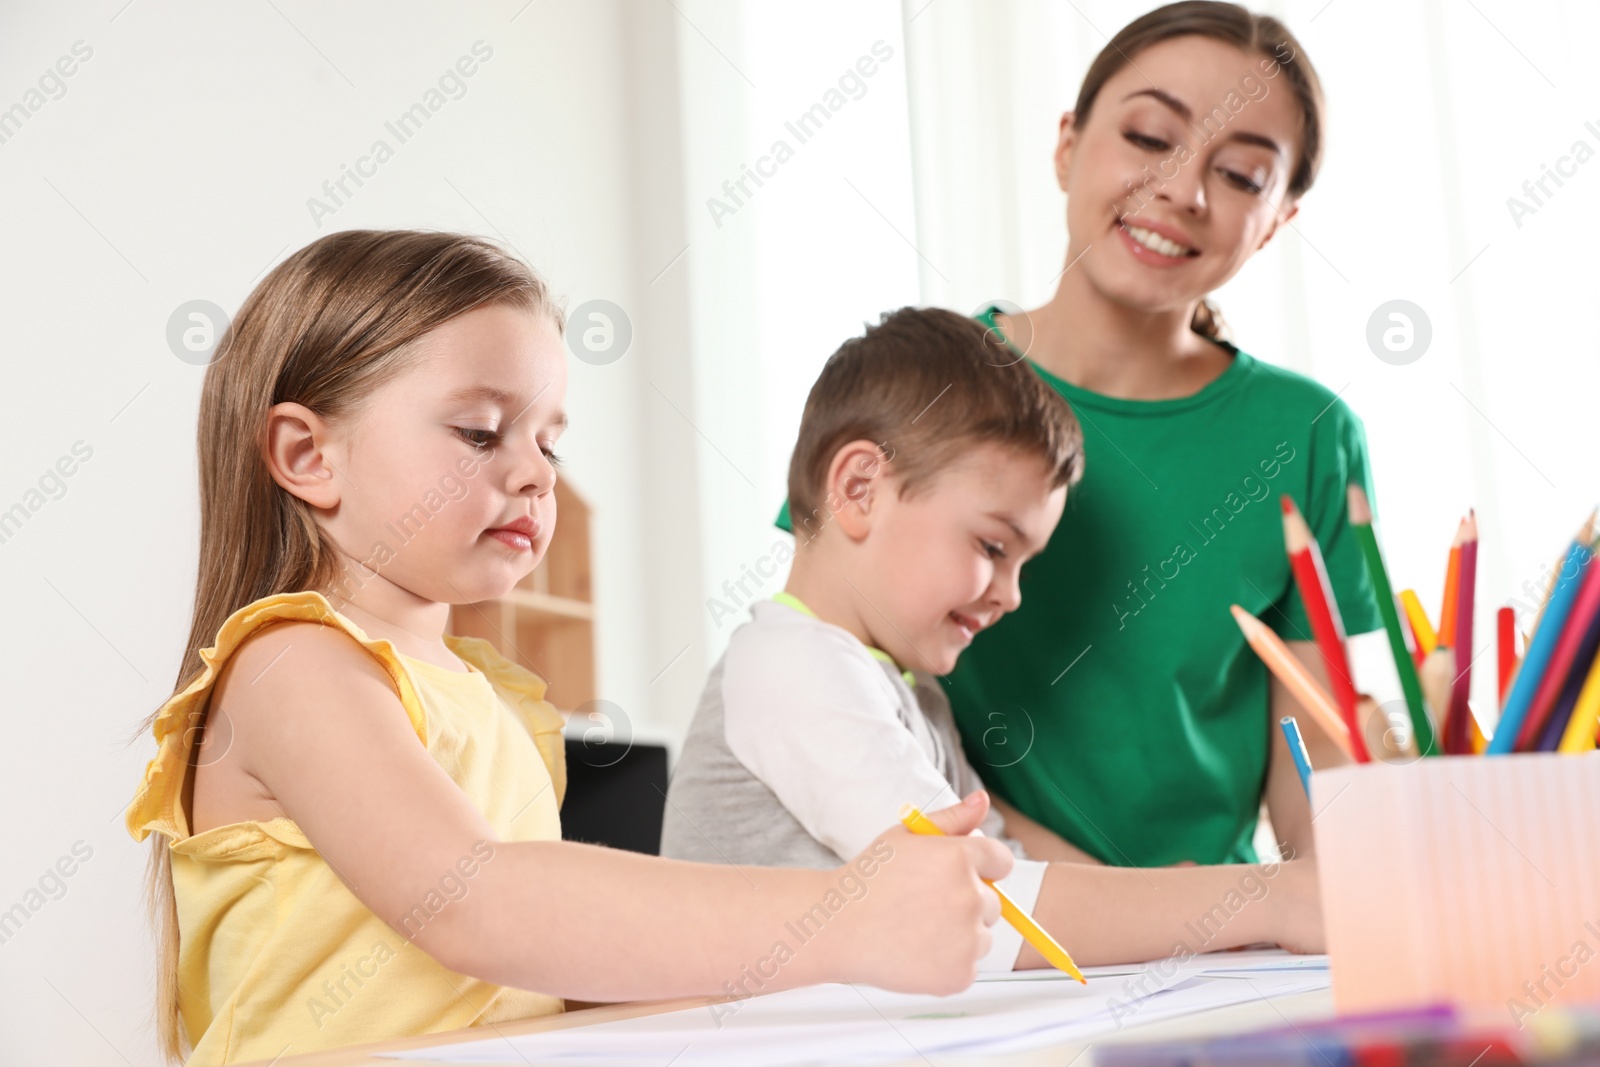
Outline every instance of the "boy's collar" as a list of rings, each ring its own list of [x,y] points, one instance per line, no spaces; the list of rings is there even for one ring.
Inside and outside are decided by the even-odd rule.
[[[886,652],[876,647],[863,644],[872,657],[890,664],[900,670],[901,677],[910,687],[915,688],[916,682],[912,672],[899,667],[898,663]],[[772,599],[814,618],[818,618],[815,612],[797,597],[786,591],[781,591],[773,595]]]

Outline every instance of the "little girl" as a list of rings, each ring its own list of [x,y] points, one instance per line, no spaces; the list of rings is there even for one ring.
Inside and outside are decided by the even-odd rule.
[[[125,819],[136,841],[155,834],[149,886],[160,933],[157,1023],[164,1053],[192,1064],[231,1063],[562,1011],[562,999],[615,1000],[753,991],[824,981],[864,981],[895,990],[947,993],[966,987],[989,946],[998,900],[978,880],[1005,877],[1012,857],[998,842],[966,836],[988,813],[984,793],[933,816],[951,837],[929,839],[890,829],[847,865],[826,871],[683,863],[561,841],[558,808],[565,782],[560,715],[543,698],[545,683],[482,641],[445,634],[449,605],[501,597],[538,564],[555,530],[556,441],[566,423],[562,315],[529,267],[479,238],[416,231],[349,231],[316,240],[274,269],[245,301],[206,373],[200,410],[201,554],[193,622],[175,695],[146,721],[158,744]],[[823,903],[833,917],[801,952],[786,941],[786,923]]]

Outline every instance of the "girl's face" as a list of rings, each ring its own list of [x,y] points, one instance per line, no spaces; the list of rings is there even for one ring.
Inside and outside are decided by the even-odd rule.
[[[379,573],[379,580],[360,567],[355,581],[380,580],[435,603],[468,603],[501,596],[533,569],[548,547],[555,525],[556,441],[565,427],[566,367],[560,335],[548,317],[509,306],[490,305],[459,316],[419,339],[420,361],[377,390],[349,424],[332,428],[327,456],[336,473],[337,505],[318,516],[344,552]]]
[[[1297,208],[1284,197],[1297,160],[1303,119],[1299,104],[1275,60],[1209,38],[1185,35],[1143,49],[1104,83],[1083,125],[1064,115],[1056,159],[1058,181],[1067,195],[1070,272],[1077,272],[1105,298],[1135,311],[1182,311],[1231,278]]]

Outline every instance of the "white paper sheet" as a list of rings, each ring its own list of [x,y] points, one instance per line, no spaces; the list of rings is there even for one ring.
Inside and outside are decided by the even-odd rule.
[[[957,1051],[970,1054],[1019,1051],[1088,1038],[1132,1026],[1203,1010],[1328,988],[1326,957],[1293,957],[1283,953],[1226,953],[1203,956],[1162,968],[1159,963],[1127,968],[1094,968],[1086,987],[1054,971],[1018,972],[1015,978],[977,982],[965,992],[946,998],[890,993],[867,986],[833,984],[805,987],[738,1002],[519,1037],[495,1037],[433,1048],[385,1055],[396,1059],[474,1063],[558,1063],[706,1067],[884,1062]]]

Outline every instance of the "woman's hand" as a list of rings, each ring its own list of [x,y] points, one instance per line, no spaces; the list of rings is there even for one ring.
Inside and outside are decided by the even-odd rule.
[[[1323,925],[1317,867],[1315,858],[1286,861],[1281,864],[1277,877],[1272,880],[1270,892],[1276,904],[1275,927],[1277,933],[1274,939],[1281,947],[1291,952],[1305,954],[1320,954],[1326,952],[1326,939]]]

